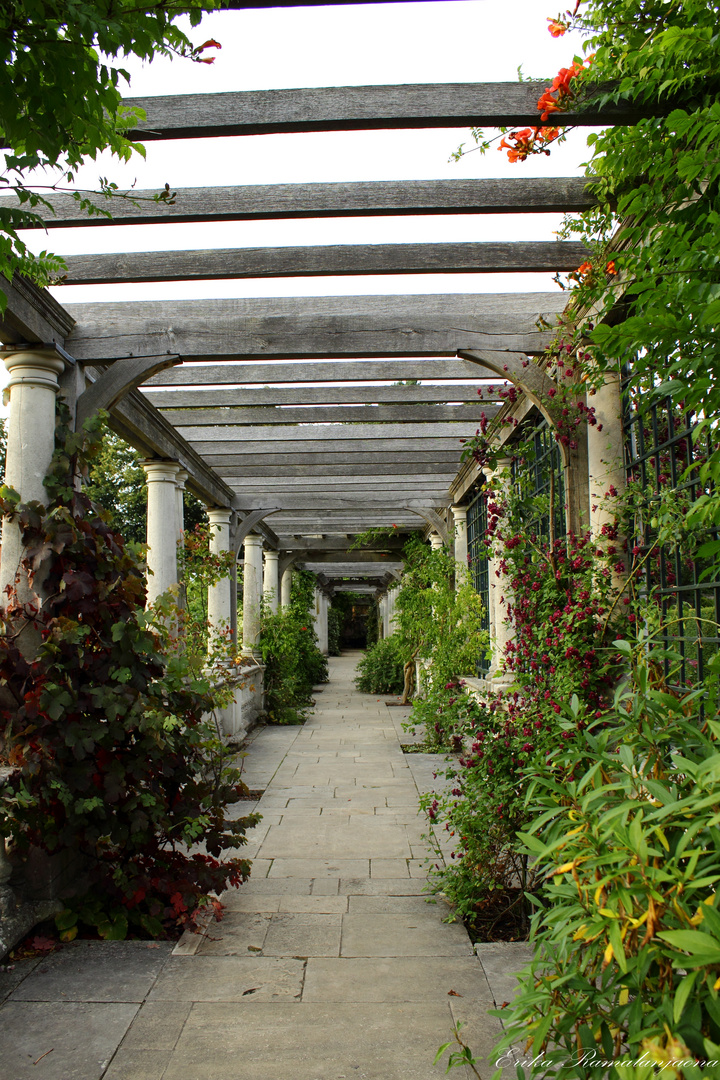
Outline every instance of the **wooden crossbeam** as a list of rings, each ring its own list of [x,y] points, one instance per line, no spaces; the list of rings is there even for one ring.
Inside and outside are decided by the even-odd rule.
[[[124,99],[124,105],[144,109],[147,118],[128,134],[131,139],[149,141],[247,135],[332,131],[539,125],[538,100],[548,84],[544,81],[527,82],[422,84],[305,88],[132,98]],[[639,114],[624,104],[601,107],[590,106],[585,110],[562,113],[564,125],[600,126],[633,123]]]
[[[459,456],[461,439],[475,433],[465,425],[456,425],[460,430],[453,436],[440,437],[422,436],[378,437],[377,429],[365,439],[347,440],[338,446],[338,452],[347,457],[353,453],[353,441],[357,444],[357,453],[366,453],[373,447],[372,454],[386,454],[385,460],[393,460],[386,455],[395,455],[399,451],[413,453],[442,451],[451,452],[456,448]],[[247,440],[230,442],[218,441],[188,440],[198,454],[216,468],[215,456],[221,452],[243,458],[247,455],[262,455],[263,460],[277,451],[278,441],[274,437],[268,441],[258,442]],[[317,455],[323,453],[321,442],[313,437],[304,440],[282,441],[285,455]],[[331,449],[333,444],[327,438],[324,442]],[[272,429],[274,433],[279,429]]]
[[[488,378],[490,374],[477,364],[466,360],[436,357],[432,359],[407,359],[363,360],[358,362],[301,360],[291,363],[264,364],[260,362],[244,363],[186,363],[147,380],[144,387],[171,386],[212,386],[242,383],[268,385],[276,383],[359,382],[366,380],[440,379],[453,381]],[[488,352],[489,361],[499,362],[505,359],[506,354]],[[521,355],[520,362],[526,358]]]
[[[233,485],[244,479],[260,482],[288,477],[318,479],[329,482],[336,480],[351,484],[354,476],[370,472],[376,477],[403,475],[408,476],[444,475],[453,479],[457,473],[459,453],[452,455],[442,455],[442,460],[437,460],[434,455],[432,461],[417,461],[413,455],[405,455],[410,459],[403,462],[393,460],[386,462],[381,460],[380,456],[365,455],[366,461],[353,464],[356,456],[350,461],[329,463],[323,455],[317,464],[308,463],[309,458],[298,464],[288,454],[283,465],[269,465],[264,463],[258,454],[257,464],[216,466],[221,472],[226,483]]]
[[[250,426],[239,431],[231,427],[215,427],[211,426],[183,427],[182,434],[189,444],[210,442],[219,450],[225,449],[225,444],[234,444],[239,441],[246,445],[273,443],[291,443],[310,442],[332,446],[354,442],[380,444],[384,441],[429,439],[438,440],[458,439],[468,435],[469,424],[464,422],[450,422],[405,424],[391,423],[383,424],[377,423],[317,424],[305,426],[264,425]]]
[[[476,395],[474,402],[457,405],[429,404],[393,404],[346,406],[290,407],[211,407],[200,409],[177,409],[161,410],[163,415],[179,430],[201,426],[232,427],[262,425],[292,425],[314,423],[337,423],[349,424],[353,422],[385,424],[392,421],[407,424],[426,421],[433,423],[458,420],[471,425],[479,422],[483,413],[490,419],[498,412],[497,405],[483,404]]]
[[[417,404],[435,402],[475,402],[479,401],[478,386],[474,384],[465,385],[457,384],[437,385],[330,387],[274,387],[220,389],[147,391],[144,396],[158,409],[189,410],[212,407],[316,406],[338,404],[342,405],[376,403]],[[483,402],[500,399],[483,395]]]
[[[66,306],[76,323],[65,344],[75,358],[89,362],[174,353],[187,360],[298,358],[345,356],[454,355],[459,351],[483,349],[530,353],[542,352],[552,339],[547,330],[538,327],[539,317],[551,318],[562,311],[566,301],[560,293],[466,294],[194,300],[173,302],[103,303]]]
[[[362,244],[218,249],[129,253],[90,254],[67,257],[66,284],[82,285],[107,283],[328,276],[447,273],[554,272],[574,270],[589,258],[589,249],[580,242],[527,242],[383,244]]]
[[[46,228],[83,227],[97,228],[118,225],[332,217],[577,212],[591,208],[596,202],[589,181],[578,177],[530,178],[513,178],[389,181],[208,187],[178,189],[174,202],[155,202],[156,190],[131,191],[108,200],[100,196],[90,196],[90,201],[100,209],[112,212],[112,218],[87,214],[70,195],[50,193],[46,197],[51,209],[37,208]],[[0,207],[18,205],[15,198],[2,197]]]
[[[295,465],[313,470],[339,465],[346,466],[349,472],[359,465],[370,465],[374,468],[381,465],[408,465],[415,461],[420,465],[426,464],[459,466],[461,447],[458,441],[457,448],[421,448],[401,449],[402,443],[393,450],[374,450],[368,447],[354,451],[346,447],[341,451],[326,450],[313,443],[308,442],[300,464],[296,444],[288,443],[281,448],[256,445],[247,453],[233,452],[214,453],[212,443],[203,458],[225,476],[231,477],[235,474],[233,470],[272,468],[277,467],[284,469]]]

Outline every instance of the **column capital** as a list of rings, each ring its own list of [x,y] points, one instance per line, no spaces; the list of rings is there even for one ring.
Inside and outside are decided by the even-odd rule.
[[[242,544],[247,547],[248,546],[255,548],[260,548],[262,551],[263,542],[263,538],[256,534],[250,533],[245,536]]]
[[[431,550],[441,550],[444,546],[442,538],[436,533],[431,533],[430,538]]]
[[[264,553],[266,560],[279,560],[279,551],[271,548],[267,548]]]
[[[65,362],[52,348],[33,348],[29,347],[8,352],[3,351],[3,359],[10,378],[7,384],[8,389],[18,385],[38,386],[58,392],[59,388],[58,378],[65,368]]]
[[[210,507],[207,510],[208,518],[211,525],[225,525],[229,526],[232,516],[232,510],[228,508]]]
[[[175,484],[177,480],[177,475],[180,468],[179,464],[175,461],[162,459],[146,459],[140,462],[146,474],[147,483],[158,482],[171,482]]]
[[[189,477],[189,473],[183,467],[178,467],[176,479],[176,483],[178,487],[181,491],[184,490],[186,482]]]
[[[456,524],[467,520],[468,506],[454,505],[451,508]]]

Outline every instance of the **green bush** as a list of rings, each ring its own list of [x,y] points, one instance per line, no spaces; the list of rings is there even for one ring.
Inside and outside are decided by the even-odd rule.
[[[396,636],[380,640],[368,650],[358,664],[355,685],[360,692],[376,694],[380,693],[397,694],[402,693],[404,681],[403,662]]]
[[[534,1057],[543,1054],[543,1075],[559,1075],[572,1057],[577,1078],[626,1076],[646,1080],[662,1065],[670,1076],[692,1079],[718,1075],[718,1065],[706,1070],[694,1064],[670,1065],[672,1059],[720,1060],[720,723],[708,717],[717,711],[714,687],[691,691],[682,696],[670,692],[656,679],[668,651],[647,654],[645,642],[635,651],[632,679],[617,692],[612,712],[595,722],[574,697],[564,722],[562,739],[528,791],[534,821],[521,836],[523,849],[545,881],[532,924],[537,956],[522,980],[522,992],[502,1015],[508,1032],[501,1049],[523,1038]],[[645,1064],[620,1068],[621,1059],[643,1059]],[[629,657],[631,644],[618,641],[618,649]]]
[[[332,656],[340,656],[340,642],[342,627],[344,619],[344,613],[335,607],[331,606],[328,611],[328,653]]]
[[[265,669],[264,682],[267,716],[274,724],[303,723],[305,709],[312,703],[312,686],[328,681],[327,661],[318,648],[313,625],[314,575],[298,569],[293,572],[291,600],[289,605],[273,614],[267,612],[263,614],[260,642],[260,651]]]

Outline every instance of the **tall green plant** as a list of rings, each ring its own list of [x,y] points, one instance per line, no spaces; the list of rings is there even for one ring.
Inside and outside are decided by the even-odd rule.
[[[312,703],[312,687],[327,680],[327,661],[318,648],[313,625],[314,589],[315,576],[299,568],[293,570],[291,603],[274,614],[264,610],[260,640],[260,651],[265,668],[264,683],[267,716],[272,722],[282,724],[303,722],[305,709]]]

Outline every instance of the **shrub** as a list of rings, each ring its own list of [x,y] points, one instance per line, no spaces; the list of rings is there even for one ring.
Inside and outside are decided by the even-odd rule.
[[[142,564],[108,524],[106,514],[73,484],[100,443],[97,434],[75,435],[59,432],[63,445],[56,451],[48,478],[49,504],[21,505],[16,492],[2,487],[0,509],[19,522],[27,549],[23,569],[30,579],[39,562],[47,572],[43,587],[47,597],[35,615],[10,600],[3,612],[0,642],[0,718],[4,727],[3,757],[15,770],[0,790],[1,826],[20,854],[35,846],[51,853],[79,853],[92,894],[87,903],[99,917],[104,936],[123,938],[131,926],[159,936],[176,924],[187,925],[204,897],[247,878],[251,864],[234,853],[245,843],[245,831],[259,819],[254,815],[226,822],[225,809],[246,791],[237,770],[229,769],[209,715],[221,701],[205,679],[195,676],[167,629],[170,621],[143,609],[145,594]],[[25,658],[19,647],[30,622],[41,634],[35,658]],[[202,838],[205,851],[191,853],[191,847]],[[64,930],[71,937],[75,923],[72,914]]]
[[[340,656],[340,642],[342,627],[344,619],[343,613],[335,607],[331,606],[328,611],[328,651],[329,655],[336,656]]]
[[[327,680],[327,661],[318,648],[312,620],[312,608],[314,597],[314,575],[298,569],[294,572],[290,605],[273,614],[267,612],[263,614],[260,642],[260,650],[265,669],[264,683],[267,715],[271,722],[280,724],[301,723],[304,719],[303,711],[312,701],[312,687]]]
[[[385,639],[381,639],[366,652],[358,664],[355,685],[360,692],[376,694],[380,693],[397,694],[402,693],[404,681],[403,662],[395,635]]]
[[[667,1068],[669,1076],[695,1078],[706,1074],[694,1061],[680,1067],[670,1059],[720,1059],[720,746],[720,722],[703,718],[702,709],[716,711],[716,686],[679,695],[657,681],[667,651],[646,653],[646,641],[635,652],[632,679],[617,691],[613,709],[600,722],[591,720],[575,696],[562,726],[569,737],[550,754],[528,793],[537,816],[521,837],[524,849],[545,881],[532,927],[537,957],[523,979],[523,991],[502,1015],[508,1031],[504,1046],[520,1037],[532,1043],[532,1057],[543,1054],[543,1075],[557,1075],[572,1056],[574,1073],[580,1078],[616,1075],[620,1057],[647,1061],[626,1074],[640,1080],[654,1075],[655,1066]],[[620,641],[619,648],[628,656],[631,645]]]

